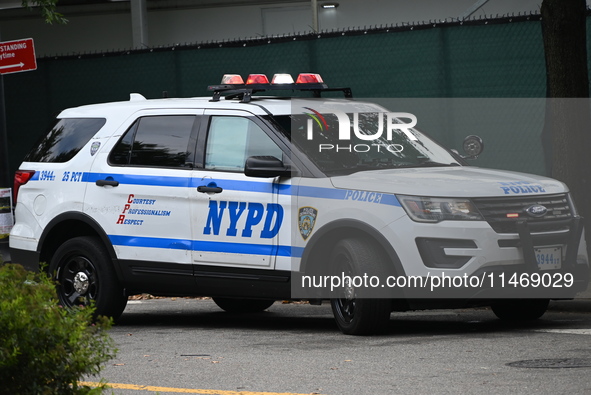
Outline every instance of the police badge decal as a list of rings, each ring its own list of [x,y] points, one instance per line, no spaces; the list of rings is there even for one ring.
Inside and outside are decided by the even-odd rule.
[[[298,218],[299,230],[302,237],[305,241],[310,235],[314,227],[318,211],[315,208],[306,206],[299,209]]]
[[[91,146],[91,152],[90,150],[91,156],[94,156],[99,149],[101,144],[100,142],[93,142]]]

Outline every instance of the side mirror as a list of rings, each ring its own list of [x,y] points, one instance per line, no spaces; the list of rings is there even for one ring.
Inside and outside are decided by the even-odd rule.
[[[479,136],[471,135],[465,138],[463,144],[463,150],[468,155],[462,158],[467,159],[477,159],[479,155],[483,152],[484,148],[484,144],[482,139]]]
[[[244,171],[245,175],[251,177],[262,177],[266,178],[282,176],[283,177],[289,177],[293,174],[291,168],[287,166],[280,160],[272,156],[252,156],[247,158]]]

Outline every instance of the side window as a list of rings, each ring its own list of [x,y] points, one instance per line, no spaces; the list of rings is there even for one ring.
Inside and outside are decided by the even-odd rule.
[[[169,115],[165,116],[151,116],[139,118],[128,130],[112,151],[109,158],[109,163],[117,165],[130,165],[164,167],[189,167],[192,163],[190,156],[192,150],[189,146],[194,125],[197,117],[192,115]]]
[[[58,119],[56,123],[46,135],[42,138],[34,149],[26,156],[24,160],[30,162],[67,162],[75,156],[106,123],[106,119],[102,118],[66,118],[62,119]]]
[[[139,124],[139,121],[136,121],[114,148],[111,152],[109,159],[109,164],[122,165],[127,165],[130,163],[131,153],[131,148],[133,144],[133,140]]]
[[[282,151],[260,127],[254,122],[248,118],[233,116],[215,116],[211,118],[207,142],[205,161],[205,168],[214,170],[243,171],[246,159],[251,156],[273,156],[281,160],[282,158]]]

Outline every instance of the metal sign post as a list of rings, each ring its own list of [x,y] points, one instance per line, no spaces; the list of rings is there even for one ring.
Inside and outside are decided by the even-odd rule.
[[[0,188],[0,241],[5,240],[8,236],[13,225],[12,204],[12,192],[11,188]]]

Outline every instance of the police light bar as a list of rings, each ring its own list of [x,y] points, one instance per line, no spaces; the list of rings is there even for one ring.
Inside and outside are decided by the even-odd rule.
[[[213,92],[213,96],[212,101],[219,101],[222,93],[226,93],[226,99],[236,98],[240,98],[242,102],[250,102],[253,93],[272,90],[312,91],[315,97],[320,97],[320,92],[329,91],[342,91],[347,99],[352,97],[350,88],[338,88],[330,89],[324,82],[322,78],[319,74],[311,73],[300,73],[295,83],[293,78],[290,74],[280,73],[273,76],[271,84],[265,74],[251,74],[247,77],[246,84],[240,75],[236,74],[227,74],[222,77],[222,81],[220,85],[212,85],[208,86],[208,90]]]
[[[224,85],[266,85],[264,84],[277,85],[294,84],[294,79],[290,74],[282,73],[274,75],[270,84],[266,74],[251,74],[247,76],[246,84],[240,75],[236,74],[225,74],[222,78],[221,84]],[[300,73],[297,78],[295,84],[301,85],[304,84],[324,84],[322,77],[318,74],[312,73]]]

